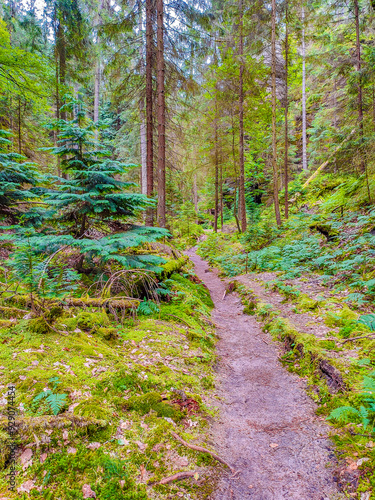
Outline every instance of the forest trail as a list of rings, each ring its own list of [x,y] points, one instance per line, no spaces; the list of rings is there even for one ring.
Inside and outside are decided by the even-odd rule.
[[[230,294],[223,298],[226,285],[217,275],[216,271],[208,271],[208,265],[192,249],[186,253],[194,263],[196,274],[207,285],[215,305],[212,317],[217,327],[219,338],[217,349],[219,360],[217,366],[217,394],[219,398],[220,418],[215,421],[212,427],[212,440],[216,449],[237,472],[233,475],[228,472],[220,479],[217,490],[212,497],[213,500],[243,500],[247,499],[266,500],[322,500],[340,498],[333,476],[333,468],[327,464],[335,462],[332,444],[327,438],[328,426],[314,414],[315,405],[304,391],[305,382],[285,369],[278,360],[277,346],[261,329],[255,318],[244,314],[241,302],[236,294]]]

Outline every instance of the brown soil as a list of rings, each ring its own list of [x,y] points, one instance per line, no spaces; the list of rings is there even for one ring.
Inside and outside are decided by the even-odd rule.
[[[320,338],[330,337],[331,336],[330,332],[333,332],[339,329],[326,326],[323,322],[323,318],[308,312],[304,313],[297,313],[293,312],[295,305],[290,302],[288,303],[284,297],[278,293],[270,290],[266,290],[262,285],[267,279],[267,275],[272,273],[261,273],[256,277],[252,275],[240,275],[235,278],[237,281],[253,291],[254,295],[263,302],[271,304],[280,311],[281,316],[288,319],[297,330],[314,335]],[[316,295],[308,294],[311,298],[316,298]]]
[[[208,265],[192,250],[187,253],[195,265],[196,273],[208,287],[215,305],[213,320],[217,326],[219,338],[217,349],[219,360],[217,366],[217,391],[220,418],[215,421],[212,427],[212,441],[216,451],[237,471],[224,473],[211,500],[287,500],[317,500],[339,498],[337,486],[333,479],[333,465],[335,461],[331,443],[327,437],[329,427],[315,415],[315,403],[304,393],[305,381],[286,371],[278,361],[278,347],[261,329],[255,318],[243,314],[241,302],[236,294],[230,294],[223,298],[226,285],[218,277],[216,272],[208,272]]]

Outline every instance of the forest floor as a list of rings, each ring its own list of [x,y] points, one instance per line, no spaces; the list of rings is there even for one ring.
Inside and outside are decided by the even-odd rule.
[[[207,286],[215,305],[212,317],[217,326],[219,338],[217,349],[219,360],[217,364],[217,384],[220,418],[215,421],[212,428],[212,437],[215,447],[236,472],[223,475],[213,496],[213,500],[243,500],[252,498],[258,500],[305,499],[316,500],[341,498],[334,480],[336,461],[328,436],[329,426],[315,414],[316,406],[305,392],[306,381],[287,371],[279,361],[279,346],[271,341],[271,337],[263,332],[255,317],[244,314],[241,301],[237,294],[224,294],[229,286],[192,249],[186,253],[194,263],[197,275]]]

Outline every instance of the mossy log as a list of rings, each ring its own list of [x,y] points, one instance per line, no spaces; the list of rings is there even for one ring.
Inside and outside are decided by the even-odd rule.
[[[90,426],[95,426],[101,428],[107,427],[108,423],[106,420],[98,419],[90,417],[83,417],[71,414],[63,414],[56,416],[49,416],[31,417],[27,416],[17,417],[15,424],[17,429],[21,430],[31,431],[47,429],[56,429],[77,427],[78,428],[82,428]],[[0,429],[5,431],[8,429],[9,423],[8,418],[0,418]]]
[[[79,298],[69,297],[64,299],[65,304],[71,307],[108,307],[119,310],[130,309],[132,310],[137,309],[140,303],[140,300],[134,299],[122,299],[100,298]]]
[[[163,270],[162,274],[163,278],[167,278],[171,276],[174,273],[178,271],[187,263],[189,259],[186,255],[177,259],[168,261],[168,262],[163,265],[162,266]]]
[[[0,305],[0,313],[3,319],[4,318],[21,318],[30,312],[28,310],[20,309],[15,307],[11,307],[3,306]]]

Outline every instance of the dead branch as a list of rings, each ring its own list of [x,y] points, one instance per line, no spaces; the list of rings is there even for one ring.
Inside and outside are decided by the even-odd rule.
[[[167,484],[171,482],[185,479],[193,477],[197,473],[193,471],[186,471],[184,472],[180,472],[168,477],[161,479],[159,482],[155,483],[149,483],[149,485],[157,484],[162,485]]]
[[[344,343],[359,339],[369,338],[373,338],[375,335],[375,333],[372,334],[363,336],[359,336],[351,338],[346,339],[338,343],[344,344]]]
[[[185,441],[177,434],[173,431],[171,431],[172,436],[181,443],[185,446],[193,450],[209,454],[210,456],[219,462],[225,465],[230,469],[233,474],[234,470],[226,461],[225,461],[220,457],[214,453],[207,449],[200,446],[193,445]]]

